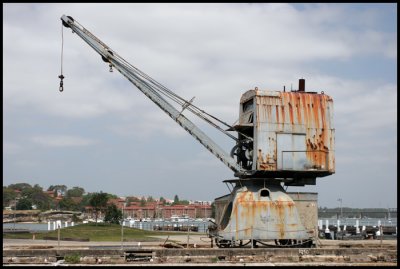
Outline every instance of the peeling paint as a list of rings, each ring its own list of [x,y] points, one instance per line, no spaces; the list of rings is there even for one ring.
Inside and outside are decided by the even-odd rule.
[[[272,239],[293,239],[304,240],[309,239],[309,232],[302,223],[294,201],[283,189],[280,185],[274,185],[266,187],[252,182],[247,182],[245,187],[239,187],[235,188],[233,198],[232,196],[233,208],[228,225],[219,231],[219,235],[228,240],[235,238],[240,240],[245,239],[265,240]],[[268,190],[269,196],[263,196],[260,195],[260,190]]]
[[[305,171],[322,171],[327,172],[323,175],[328,175],[335,172],[335,153],[334,136],[335,130],[333,124],[333,99],[329,96],[323,93],[293,91],[289,92],[269,91],[257,90],[248,91],[242,95],[241,104],[252,101],[253,106],[251,111],[246,111],[246,113],[254,113],[253,118],[253,134],[254,138],[253,151],[258,153],[253,156],[253,169],[259,171],[273,171],[278,172],[282,170]],[[284,149],[280,148],[277,141],[280,134],[293,134],[294,144],[290,145],[286,145]],[[239,126],[246,123],[244,115],[240,114]],[[293,162],[292,166],[287,162]],[[239,113],[244,113],[241,109]],[[301,134],[305,136],[296,136]],[[282,163],[286,160],[286,164]]]

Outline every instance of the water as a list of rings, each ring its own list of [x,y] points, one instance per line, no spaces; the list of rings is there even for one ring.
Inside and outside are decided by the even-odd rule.
[[[18,223],[3,223],[3,229],[26,229],[32,231],[47,231],[48,229],[48,224],[46,223],[20,223],[16,222]]]
[[[131,227],[129,221],[125,221],[124,227],[130,227],[147,230],[154,230],[154,225],[166,226],[170,225],[174,228],[174,225],[182,226],[193,225],[198,227],[198,232],[202,233],[206,232],[206,228],[207,229],[210,222],[206,221],[188,221],[182,222],[160,221],[138,222],[134,222]],[[378,226],[378,222],[381,221],[381,226],[397,226],[397,218],[393,218],[390,222],[386,219],[358,219],[342,218],[344,219],[340,219],[340,225],[355,226],[357,220],[359,221],[359,226]],[[7,228],[10,229],[14,228],[17,229],[26,229],[32,231],[48,231],[48,223],[3,223],[3,229]],[[329,220],[329,225],[337,225],[337,218],[320,218],[325,226],[325,220]],[[51,229],[54,227],[51,223]],[[64,222],[62,227],[64,227]],[[67,224],[70,225],[70,223]]]
[[[207,229],[210,222],[208,221],[197,221],[193,220],[195,221],[185,221],[181,222],[171,221],[158,221],[138,222],[130,223],[129,221],[125,221],[124,226],[129,227],[147,230],[154,230],[154,227],[157,225],[161,227],[165,227],[169,226],[172,227],[193,226],[191,225],[198,227],[198,232],[203,233],[205,233]]]
[[[202,232],[205,233],[207,228],[208,228],[209,222],[207,221],[172,222],[170,221],[157,221],[139,222],[135,222],[130,225],[129,221],[125,221],[124,227],[129,227],[147,230],[154,230],[154,226],[158,225],[161,226],[166,226],[171,225],[172,228],[175,225],[182,226],[193,225],[198,227],[198,232]],[[16,223],[3,223],[3,229],[26,229],[32,231],[48,231],[48,223]],[[53,223],[51,223],[50,227],[53,231]],[[62,224],[62,228],[64,228],[64,221]],[[75,223],[76,226],[80,224]],[[70,223],[67,225],[70,226]]]

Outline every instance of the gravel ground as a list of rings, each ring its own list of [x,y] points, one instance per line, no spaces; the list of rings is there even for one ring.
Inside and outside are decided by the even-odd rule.
[[[318,240],[318,247],[325,248],[339,247],[346,245],[354,247],[381,247],[381,243],[380,240]],[[3,249],[13,248],[38,247],[42,246],[45,247],[58,247],[58,241],[48,240],[17,239],[3,239]],[[60,248],[81,247],[85,248],[95,246],[106,246],[112,247],[121,246],[121,242],[87,242],[65,241],[60,241]],[[145,242],[124,242],[123,247],[138,247],[139,245],[142,247],[161,247],[160,245],[164,243],[168,236],[155,236],[160,239],[160,241],[150,242],[149,241]],[[199,247],[210,247],[210,240],[206,235],[202,234],[203,235],[190,234],[189,240],[189,244],[195,244]],[[187,235],[170,235],[167,242],[173,241],[174,243],[187,244]],[[397,248],[397,240],[382,240],[382,246],[385,247]]]

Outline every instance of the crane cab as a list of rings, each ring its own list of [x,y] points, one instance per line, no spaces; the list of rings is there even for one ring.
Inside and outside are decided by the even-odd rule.
[[[331,175],[335,172],[335,163],[334,146],[335,142],[333,120],[333,99],[324,93],[310,92],[305,92],[305,79],[299,79],[299,90],[287,92],[261,90],[257,89],[247,91],[241,96],[239,112],[239,123],[231,128],[239,132],[239,140],[244,142],[235,148],[232,154],[236,156],[237,162],[247,169],[252,171],[251,177],[273,178],[282,180],[289,179],[286,184],[301,186],[307,184],[315,185],[315,178]],[[251,142],[245,137],[252,137]]]

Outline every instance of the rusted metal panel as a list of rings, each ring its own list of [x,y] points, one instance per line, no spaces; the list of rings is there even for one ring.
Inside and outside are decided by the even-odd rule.
[[[222,221],[223,214],[225,211],[227,207],[229,202],[231,199],[231,195],[229,194],[215,199],[214,205],[215,207],[215,217],[216,223],[221,223]]]
[[[327,171],[326,175],[335,173],[335,143],[333,119],[333,101],[331,97],[323,93],[319,93],[300,91],[285,92],[273,91],[263,91],[256,89],[248,91],[242,95],[238,129],[242,126],[252,126],[254,143],[253,148],[253,170],[262,171],[284,171],[288,170],[299,171]],[[247,105],[245,111],[243,105]]]
[[[277,169],[284,170],[302,170],[307,163],[306,155],[306,151],[305,134],[277,133]]]
[[[227,240],[241,240],[252,239],[256,240],[289,239],[304,240],[312,237],[313,229],[307,230],[303,225],[295,203],[291,197],[287,195],[280,185],[274,185],[266,187],[255,181],[249,181],[241,186],[237,186],[233,191],[232,199],[229,202],[224,199],[223,203],[228,204],[232,203],[232,209],[228,213],[229,221],[226,226],[220,225],[218,235]],[[224,219],[224,215],[219,219]]]
[[[288,192],[287,194],[292,198],[296,205],[300,218],[301,222],[307,231],[316,231],[318,224],[318,194],[309,192]]]

